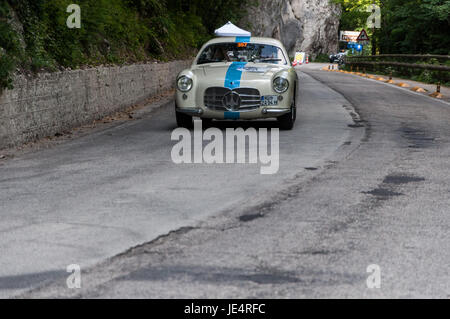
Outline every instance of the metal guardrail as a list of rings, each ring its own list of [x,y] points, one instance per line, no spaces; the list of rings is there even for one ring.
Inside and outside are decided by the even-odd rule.
[[[368,65],[376,67],[377,66],[385,66],[405,68],[418,69],[434,71],[439,71],[450,72],[450,66],[442,65],[438,64],[416,63],[410,63],[390,61],[378,61],[391,58],[402,58],[420,60],[432,59],[441,60],[450,60],[450,56],[446,55],[416,55],[394,54],[387,54],[385,55],[359,56],[345,57],[345,64],[354,65]],[[375,59],[377,61],[370,61]]]
[[[448,66],[439,65],[433,64],[416,64],[412,63],[392,62],[382,62],[360,61],[348,61],[346,58],[345,64],[354,65],[364,65],[381,66],[404,67],[406,68],[419,69],[435,71],[445,71],[450,72],[450,67]]]
[[[390,67],[390,70],[383,70],[389,73],[389,84],[393,77],[393,68],[400,74],[407,74],[411,75],[411,70],[418,71],[423,70],[434,71],[437,87],[436,92],[430,95],[431,97],[442,98],[441,89],[441,82],[450,82],[450,66],[442,64],[450,60],[450,56],[446,55],[419,55],[413,54],[409,55],[401,54],[387,54],[383,55],[359,56],[344,57],[344,64],[350,66],[351,71],[355,65],[359,72],[360,67],[364,68],[364,74],[366,71],[366,66],[371,69],[377,71],[382,71],[383,67]],[[407,59],[414,59],[415,63],[397,62],[396,59],[404,60]],[[424,59],[429,61],[433,59],[433,63],[424,63]]]
[[[380,55],[360,56],[353,56],[349,58],[362,59],[367,58],[371,59],[372,58],[406,58],[425,59],[430,59],[434,58],[435,59],[439,59],[450,60],[450,55],[433,55],[425,54],[427,55],[407,54],[380,54]]]

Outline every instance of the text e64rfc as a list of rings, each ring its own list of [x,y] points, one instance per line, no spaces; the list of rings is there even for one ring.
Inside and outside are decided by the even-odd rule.
[[[266,304],[235,303],[231,303],[226,306],[204,305],[195,305],[193,302],[190,306],[185,306],[184,314],[197,314],[210,315],[211,317],[215,317],[220,314],[228,316],[248,314],[266,314],[265,310]]]
[[[229,316],[235,314],[265,314],[265,304],[229,304],[228,308],[228,312],[227,315]]]

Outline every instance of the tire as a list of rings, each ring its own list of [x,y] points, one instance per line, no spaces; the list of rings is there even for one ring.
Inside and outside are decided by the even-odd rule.
[[[193,128],[193,120],[192,116],[182,113],[176,111],[176,120],[178,127],[181,127],[189,129]]]
[[[279,117],[277,119],[279,123],[279,126],[281,130],[292,130],[294,126],[296,120],[297,112],[295,105],[295,102],[293,102],[291,107],[291,111],[290,112]]]

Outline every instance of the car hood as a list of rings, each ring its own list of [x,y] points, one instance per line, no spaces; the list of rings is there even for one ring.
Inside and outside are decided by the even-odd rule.
[[[227,63],[215,63],[195,66],[192,70],[198,81],[206,81],[211,86],[223,86],[227,80],[232,82],[235,80],[240,80],[240,86],[246,86],[252,83],[256,85],[255,81],[271,81],[274,75],[280,71],[289,69],[291,66],[283,66],[265,63],[245,63],[237,62],[233,63],[229,62]]]

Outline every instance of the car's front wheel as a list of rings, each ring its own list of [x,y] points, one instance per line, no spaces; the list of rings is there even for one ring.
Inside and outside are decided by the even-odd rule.
[[[176,111],[176,120],[178,127],[188,128],[189,129],[193,128],[193,120],[192,116]]]
[[[281,130],[292,130],[294,126],[294,124],[296,120],[296,109],[295,102],[293,102],[291,106],[291,108],[290,112],[283,115],[277,118],[278,122],[279,122],[279,126]]]

